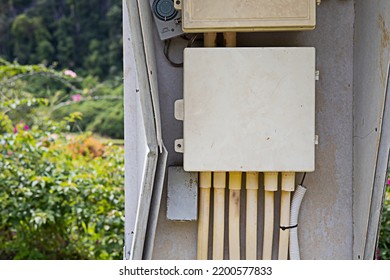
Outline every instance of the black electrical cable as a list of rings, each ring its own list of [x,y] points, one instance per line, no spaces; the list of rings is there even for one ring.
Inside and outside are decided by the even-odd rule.
[[[171,60],[171,58],[169,56],[169,50],[171,42],[171,39],[169,39],[165,41],[164,48],[164,54],[166,58],[171,65],[172,66],[178,68],[183,67],[183,62],[179,63],[177,63]]]
[[[300,185],[303,186],[304,181],[306,177],[306,172],[304,172],[303,177],[302,177]]]
[[[163,51],[166,58],[171,65],[172,66],[178,68],[184,67],[183,66],[183,62],[179,63],[173,61],[170,57],[169,53],[170,45],[172,41],[172,39],[169,39],[165,41],[164,46],[164,51]],[[188,41],[187,47],[192,47],[196,40],[198,36],[198,34],[197,34],[190,39],[189,39],[183,35],[183,36],[180,37]]]

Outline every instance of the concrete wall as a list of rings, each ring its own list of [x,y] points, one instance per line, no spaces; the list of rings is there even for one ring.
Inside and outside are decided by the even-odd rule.
[[[305,184],[308,188],[300,216],[299,235],[301,246],[301,255],[303,259],[351,259],[353,239],[352,206],[353,189],[352,184],[353,150],[353,52],[354,27],[354,1],[325,1],[318,7],[317,30],[304,32],[260,33],[247,33],[238,35],[238,46],[262,47],[271,46],[315,46],[317,51],[317,68],[321,74],[320,80],[317,84],[316,95],[316,131],[320,141],[316,151],[316,172],[307,175]],[[182,137],[182,123],[174,119],[174,101],[182,98],[182,69],[170,67],[163,54],[163,42],[160,42],[156,33],[156,59],[157,57],[163,140],[169,152],[168,166],[182,165],[182,155],[174,152],[174,140]],[[165,185],[158,222],[153,259],[196,259],[197,222],[174,222],[166,220],[166,187]],[[173,59],[180,61],[182,57],[182,51],[187,42],[180,38],[173,41],[171,50]],[[263,213],[260,206],[259,211],[260,218]]]

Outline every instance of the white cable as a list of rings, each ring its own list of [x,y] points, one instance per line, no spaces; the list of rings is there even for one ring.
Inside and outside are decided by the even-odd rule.
[[[292,203],[291,202],[290,222],[290,226],[293,228],[290,228],[290,243],[289,248],[290,260],[300,260],[300,254],[298,238],[298,219],[300,207],[302,201],[306,191],[306,187],[300,185],[299,184],[293,196]]]

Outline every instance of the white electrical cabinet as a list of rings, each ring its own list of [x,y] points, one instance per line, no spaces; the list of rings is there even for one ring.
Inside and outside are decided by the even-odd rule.
[[[180,0],[175,2],[177,8],[182,9],[183,25],[183,30],[188,33],[192,32],[239,31],[261,31],[292,30],[310,30],[315,28],[316,22],[316,0],[248,0],[244,1],[240,0]]]
[[[184,54],[184,102],[183,106],[184,132],[183,141],[178,144],[184,153],[184,170],[189,171],[244,171],[281,172],[285,171],[306,172],[314,171],[315,129],[315,48],[187,48]]]

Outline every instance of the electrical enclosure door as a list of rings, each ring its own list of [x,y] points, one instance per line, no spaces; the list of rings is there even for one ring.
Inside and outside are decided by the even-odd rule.
[[[184,167],[185,171],[247,171],[280,172],[284,171],[307,172],[314,171],[315,129],[315,48],[189,48],[185,50],[184,65]]]

